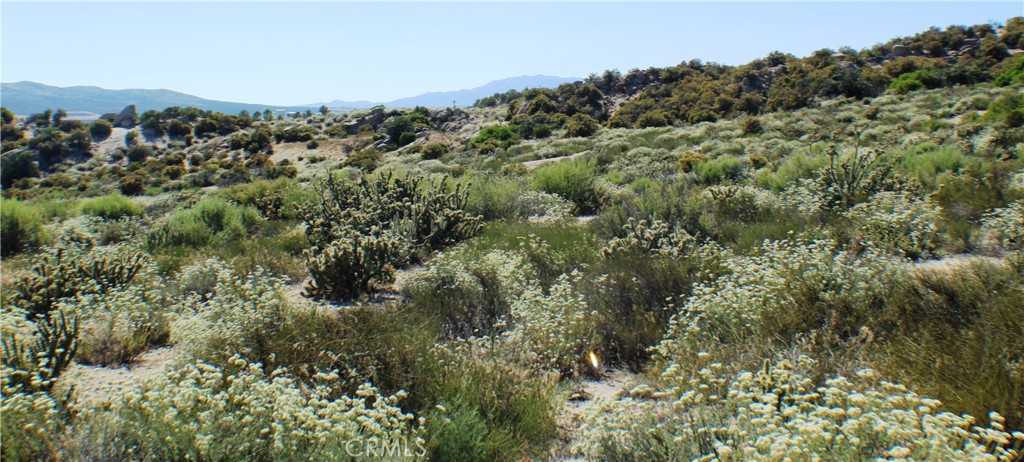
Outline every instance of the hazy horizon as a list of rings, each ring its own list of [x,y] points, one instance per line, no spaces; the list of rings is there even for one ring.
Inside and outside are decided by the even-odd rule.
[[[241,2],[129,3],[96,2],[34,3],[5,1],[2,5],[2,82],[32,81],[55,86],[96,86],[109,89],[168,89],[214,100],[281,105],[294,105],[333,100],[387,101],[429,92],[471,88],[509,77],[539,74],[579,78],[595,72],[673,65],[693,58],[737,66],[777,50],[802,57],[821,47],[863,49],[897,36],[914,34],[929,28],[1002,21],[1022,14],[1019,2],[795,3],[699,3],[677,2],[643,3],[378,3],[334,2],[304,3]]]

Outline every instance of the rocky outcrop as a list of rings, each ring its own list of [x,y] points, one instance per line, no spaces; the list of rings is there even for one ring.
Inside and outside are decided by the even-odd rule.
[[[460,109],[447,108],[434,111],[430,113],[429,118],[433,123],[436,129],[442,131],[447,132],[456,131],[464,126],[468,123],[470,118],[468,113]]]
[[[137,124],[137,114],[135,105],[129,105],[122,110],[116,117],[112,124],[116,127],[131,128]]]
[[[895,45],[892,49],[892,55],[896,57],[904,57],[911,56],[911,49],[904,45]]]
[[[379,107],[372,110],[367,114],[352,121],[344,123],[345,130],[350,135],[358,134],[364,126],[369,126],[375,130],[381,126],[386,117],[385,110]]]

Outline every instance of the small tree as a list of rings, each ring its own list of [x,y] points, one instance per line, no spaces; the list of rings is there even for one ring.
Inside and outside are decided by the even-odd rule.
[[[583,137],[593,135],[600,127],[599,123],[591,116],[584,114],[574,114],[569,120],[566,125],[566,137]]]
[[[67,112],[63,109],[59,108],[56,112],[53,113],[52,118],[52,126],[60,126],[63,118],[67,116]]]
[[[15,118],[14,114],[10,110],[5,107],[0,107],[0,120],[5,124],[12,124]]]
[[[325,105],[323,105],[319,108],[319,112],[323,115],[325,116],[329,114],[330,113],[330,109]]]

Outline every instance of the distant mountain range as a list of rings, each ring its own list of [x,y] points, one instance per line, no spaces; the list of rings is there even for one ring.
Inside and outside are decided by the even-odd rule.
[[[337,100],[326,102],[309,103],[303,107],[318,108],[323,105],[333,108],[342,109],[362,109],[382,105],[392,108],[397,108],[421,106],[437,108],[455,105],[461,107],[471,106],[477,100],[497,93],[501,93],[511,90],[522,90],[526,88],[554,88],[561,84],[581,80],[580,78],[570,78],[542,75],[512,77],[491,82],[479,87],[455,91],[435,92],[429,92],[416,96],[397,99],[388,102],[354,101],[347,101]]]
[[[277,110],[306,110],[298,106],[286,107],[271,105],[230,102],[210,100],[170,90],[160,89],[156,90],[142,89],[110,90],[92,86],[58,87],[32,82],[25,81],[13,83],[0,83],[0,104],[17,114],[25,115],[51,109],[62,108],[69,112],[81,112],[99,114],[121,111],[124,107],[133,104],[140,113],[150,109],[160,110],[172,106],[191,106],[203,109],[233,114],[245,110],[251,111],[268,109]]]
[[[0,84],[0,104],[17,114],[26,115],[52,109],[62,108],[70,113],[85,113],[100,114],[120,111],[126,106],[134,104],[139,113],[152,109],[160,110],[172,106],[192,107],[232,114],[245,110],[252,111],[270,109],[276,111],[298,111],[318,108],[322,105],[339,109],[359,109],[382,105],[393,108],[422,106],[431,107],[446,107],[455,104],[462,107],[472,105],[477,99],[514,89],[555,87],[563,83],[575,81],[580,79],[537,75],[515,77],[492,82],[477,88],[455,91],[426,93],[421,95],[384,102],[356,101],[334,101],[292,106],[283,106],[210,100],[166,89],[139,89],[111,90],[93,86],[56,87],[28,81]]]

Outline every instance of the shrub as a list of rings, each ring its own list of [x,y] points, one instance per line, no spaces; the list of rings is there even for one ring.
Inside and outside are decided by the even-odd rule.
[[[583,160],[573,160],[552,163],[543,166],[532,172],[531,176],[533,189],[558,195],[572,202],[580,214],[590,214],[595,212],[601,203],[601,194],[597,191],[595,169],[593,165]]]
[[[141,163],[155,155],[155,151],[151,145],[143,144],[132,144],[127,150],[125,154],[129,161],[135,163]]]
[[[2,199],[0,210],[0,229],[0,248],[2,248],[2,256],[6,257],[43,243],[46,239],[46,234],[43,227],[44,215],[42,208],[13,199]]]
[[[372,172],[378,168],[383,156],[378,150],[370,148],[372,149],[363,150],[347,157],[342,164],[344,167],[354,167],[367,172]]]
[[[119,189],[122,194],[130,196],[145,194],[145,181],[143,177],[137,174],[133,174],[121,178],[119,181]]]
[[[687,173],[692,172],[695,167],[700,164],[707,161],[708,157],[693,151],[686,151],[680,158],[678,162],[679,163],[679,167],[682,171]]]
[[[64,424],[60,417],[61,411],[60,404],[46,392],[24,393],[9,393],[5,392],[0,399],[0,412],[4,417],[0,424],[0,429],[4,436],[4,443],[0,450],[0,454],[6,460],[43,460],[52,453],[55,437],[64,431]]]
[[[167,134],[171,137],[178,137],[176,138],[184,137],[191,134],[193,131],[193,127],[187,123],[177,119],[173,119],[168,123],[167,130]]]
[[[89,134],[91,134],[93,138],[100,139],[107,139],[114,131],[114,126],[109,122],[101,119],[89,124]]]
[[[712,185],[735,181],[741,177],[745,169],[744,163],[738,158],[730,156],[724,156],[697,164],[693,170],[696,179],[701,183],[707,185]]]
[[[339,378],[338,373],[319,373],[314,386],[303,386],[285,368],[267,372],[260,364],[250,363],[236,356],[222,366],[202,362],[174,367],[114,396],[106,407],[86,414],[80,430],[87,433],[87,439],[99,444],[83,449],[85,458],[111,457],[150,460],[189,459],[194,460],[274,460],[279,461],[328,460],[358,449],[348,441],[362,441],[359,451],[370,451],[369,445],[381,444],[377,449],[398,447],[419,455],[425,452],[424,432],[412,415],[404,413],[398,405],[405,392],[386,397],[370,384],[365,384],[352,396],[338,394],[331,384]]]
[[[408,243],[390,233],[372,227],[366,234],[353,230],[341,231],[341,236],[323,246],[315,246],[304,252],[312,281],[306,286],[306,293],[314,297],[340,301],[352,301],[361,294],[369,292],[371,282],[386,283],[393,282],[395,268],[391,265],[404,261],[408,247]]]
[[[58,161],[62,157],[69,152],[69,148],[65,143],[67,135],[55,128],[46,128],[36,133],[36,135],[29,140],[28,145],[29,149],[35,150],[48,162]]]
[[[904,193],[882,192],[873,196],[869,201],[855,206],[848,211],[846,216],[851,219],[853,226],[858,227],[857,236],[868,245],[913,259],[925,258],[933,255],[940,245],[940,236],[937,225],[941,220],[941,212],[939,208],[925,200],[921,200]]]
[[[250,229],[260,224],[263,220],[256,208],[239,206],[218,198],[208,198],[197,203],[190,208],[176,211],[168,216],[161,222],[155,225],[154,229],[147,234],[145,242],[150,249],[172,246],[202,246],[214,242],[225,243],[245,237]]]
[[[634,125],[635,128],[645,128],[671,126],[674,118],[670,113],[662,110],[652,110],[654,111],[645,112],[638,117]]]
[[[449,152],[449,147],[447,144],[440,142],[432,142],[423,146],[420,152],[423,159],[428,160],[437,159]]]
[[[994,412],[987,427],[977,426],[972,418],[939,411],[940,401],[912,393],[906,386],[881,380],[876,372],[864,368],[851,377],[836,376],[819,385],[807,371],[816,367],[810,357],[800,356],[795,365],[787,361],[766,361],[762,370],[726,374],[719,363],[703,367],[692,379],[681,371],[700,366],[673,365],[660,377],[665,387],[658,390],[644,384],[633,389],[629,398],[602,406],[592,415],[596,420],[589,428],[581,452],[608,461],[645,460],[781,459],[796,451],[809,457],[833,460],[858,460],[873,456],[911,460],[990,460],[1014,458],[1022,439],[1019,433],[1009,434],[1002,425],[1004,419]],[[780,425],[771,422],[799,422],[799,425]]]
[[[86,294],[64,303],[60,309],[77,315],[80,320],[80,330],[78,346],[78,361],[88,364],[111,365],[123,364],[152,346],[166,341],[169,335],[169,321],[161,306],[163,294],[158,290],[141,286],[126,289],[122,288],[101,294]]]
[[[1003,208],[997,209],[985,215],[982,221],[982,235],[989,241],[1004,249],[1015,250],[1024,249],[1024,200],[1018,200]]]
[[[744,135],[750,135],[757,134],[761,133],[763,129],[760,120],[756,117],[747,117],[742,120],[741,125],[741,133]]]
[[[862,154],[859,147],[843,160],[834,145],[828,148],[829,164],[823,168],[817,182],[823,194],[823,206],[830,210],[844,210],[866,200],[877,192],[896,189],[898,184],[892,174],[893,169],[899,158],[884,158],[872,149]]]
[[[3,394],[5,398],[11,393],[19,393],[32,394],[38,392],[49,392],[55,384],[60,375],[70,367],[77,351],[78,325],[78,318],[74,316],[68,317],[60,309],[55,312],[30,323],[28,335],[24,330],[5,329],[2,335],[2,371],[4,375]]]
[[[561,196],[541,191],[527,191],[515,198],[516,217],[535,223],[558,224],[573,218],[574,204]]]
[[[20,142],[24,142],[24,131],[14,125],[4,124],[0,126],[0,142],[2,142],[5,148],[4,151],[10,150],[7,147],[16,145]]]
[[[495,334],[501,331],[498,322],[508,317],[510,304],[519,297],[535,277],[533,266],[518,252],[492,250],[481,257],[471,252],[457,252],[440,255],[429,263],[423,271],[412,276],[402,289],[414,308],[439,321],[449,338],[468,338],[474,336]]]
[[[1011,65],[1007,67],[995,77],[994,81],[997,86],[1009,86],[1019,84],[1024,82],[1024,57],[1019,57],[1012,61]]]
[[[571,116],[565,126],[566,133],[565,134],[566,137],[585,137],[590,136],[597,132],[600,128],[600,124],[591,116],[579,113]]]
[[[120,194],[112,194],[110,195],[85,201],[81,204],[80,209],[84,214],[109,220],[117,220],[125,217],[138,216],[143,213],[143,207],[130,199]]]
[[[436,250],[475,235],[481,228],[480,218],[466,213],[467,189],[459,183],[450,191],[447,178],[431,183],[423,177],[409,175],[403,178],[396,178],[389,172],[355,184],[342,181],[330,176],[315,186],[316,200],[300,210],[307,227],[307,235],[313,244],[322,246],[348,233],[350,229],[364,234],[372,228],[383,227],[392,230],[415,249]]]
[[[484,128],[469,142],[469,147],[480,148],[489,144],[506,149],[516,142],[519,137],[515,126],[504,125],[492,125]]]

